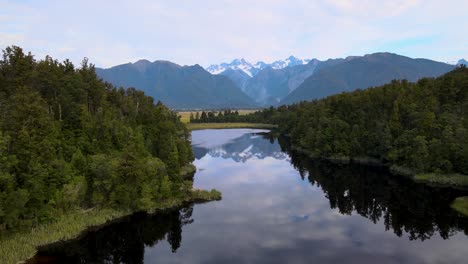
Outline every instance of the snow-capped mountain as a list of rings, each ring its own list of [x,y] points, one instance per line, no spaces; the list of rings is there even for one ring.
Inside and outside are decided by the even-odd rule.
[[[248,62],[244,59],[240,59],[236,59],[234,60],[230,63],[222,63],[218,65],[211,65],[205,69],[212,74],[219,74],[223,72],[228,69],[237,70],[241,70],[251,77],[256,73],[257,65],[255,66]]]
[[[291,56],[283,60],[278,60],[274,62],[269,64],[262,61],[259,61],[255,63],[251,63],[242,58],[243,59],[236,59],[229,63],[213,64],[206,68],[207,71],[213,74],[219,74],[229,69],[234,70],[240,70],[242,71],[251,77],[255,76],[259,72],[264,69],[268,67],[275,69],[282,69],[288,67],[299,65],[308,64],[311,60],[306,58],[305,60],[297,58],[293,56]]]
[[[460,59],[457,63],[457,65],[462,65],[460,64],[468,65],[468,61],[464,59]]]
[[[306,60],[295,58],[297,57],[291,56],[290,57],[284,60],[280,60],[276,61],[269,65],[274,69],[282,69],[284,68],[293,66],[306,64],[310,62],[312,60],[308,59],[304,59]]]

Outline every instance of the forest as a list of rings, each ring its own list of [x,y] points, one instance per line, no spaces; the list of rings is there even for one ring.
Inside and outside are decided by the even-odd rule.
[[[200,114],[197,110],[196,114],[190,113],[189,123],[224,123],[235,122],[240,119],[240,115],[238,111],[234,110],[226,109],[227,110],[219,111],[202,111]]]
[[[31,53],[25,53],[19,46],[6,47],[0,62],[0,232],[29,228],[54,220],[56,216],[75,209],[94,208],[115,208],[135,211],[149,209],[160,201],[182,196],[192,189],[192,182],[185,181],[181,171],[194,159],[189,140],[190,134],[174,113],[160,102],[154,103],[152,98],[133,88],[125,89],[112,86],[97,77],[94,66],[84,59],[78,69],[68,60],[59,62],[48,56],[37,61]]]
[[[395,171],[402,174],[413,174],[432,173],[435,178],[443,174],[449,175],[459,183],[468,183],[468,100],[468,70],[464,64],[439,78],[424,78],[414,83],[403,80],[395,80],[383,86],[339,94],[308,102],[303,102],[286,106],[272,107],[247,115],[229,115],[229,122],[246,122],[275,124],[279,126],[279,132],[288,136],[296,149],[300,149],[320,158],[375,160],[382,163],[390,164]],[[225,116],[205,113],[208,122],[227,122]],[[192,122],[200,122],[197,118]]]

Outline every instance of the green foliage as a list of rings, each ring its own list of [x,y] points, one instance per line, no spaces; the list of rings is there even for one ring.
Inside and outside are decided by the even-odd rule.
[[[417,181],[425,182],[440,185],[462,186],[468,186],[468,178],[466,175],[458,174],[448,174],[428,173],[424,173],[422,174],[418,174],[413,177]]]
[[[183,181],[179,169],[193,161],[189,131],[179,120],[176,114],[160,103],[154,104],[152,98],[133,88],[127,89],[117,88],[97,78],[94,66],[84,59],[79,69],[69,61],[59,62],[47,56],[44,60],[36,61],[31,54],[25,54],[20,47],[6,47],[0,64],[0,231],[13,230],[22,227],[32,227],[54,219],[57,215],[73,209],[92,207],[110,207],[122,210],[144,210],[150,208],[160,201],[177,196]]]
[[[460,213],[467,217],[468,217],[468,197],[464,196],[466,197],[459,197],[455,199],[451,205],[451,207]]]

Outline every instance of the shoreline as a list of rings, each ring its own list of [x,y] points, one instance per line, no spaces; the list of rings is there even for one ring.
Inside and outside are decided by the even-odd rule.
[[[187,123],[185,124],[189,131],[208,129],[225,129],[246,128],[251,128],[266,129],[270,129],[277,128],[277,125],[268,124],[254,123]]]
[[[295,146],[291,146],[291,150],[297,151],[306,155],[313,159],[321,159],[336,163],[347,164],[357,164],[378,167],[387,167],[391,173],[395,175],[404,176],[409,178],[416,182],[423,183],[432,186],[445,187],[449,187],[457,189],[468,190],[468,176],[454,173],[452,174],[426,173],[415,173],[409,168],[393,165],[389,163],[385,163],[377,159],[369,157],[356,157],[352,158],[347,156],[341,156],[321,157],[308,150]]]
[[[388,168],[390,173],[396,176],[401,176],[409,178],[415,182],[424,184],[435,187],[447,187],[462,190],[468,190],[468,176],[460,174],[447,174],[427,173],[415,174],[411,169],[404,167],[384,163],[377,159],[366,157],[362,157],[352,158],[343,156],[327,157],[321,157],[307,150],[295,146],[291,146],[292,150],[302,153],[313,159],[320,159],[329,161],[334,163],[349,164],[358,164],[367,166],[382,167]],[[451,208],[463,216],[468,218],[468,196],[456,198],[451,204]]]
[[[157,206],[149,210],[143,211],[138,211],[122,210],[105,208],[71,211],[59,217],[56,221],[33,228],[30,232],[20,232],[8,235],[0,240],[0,263],[26,263],[34,257],[40,248],[46,247],[49,245],[69,240],[77,239],[91,230],[96,230],[106,225],[120,221],[136,213],[145,212],[149,214],[154,214],[166,210],[175,209],[188,204],[197,204],[221,200],[222,196],[220,192],[214,189],[209,191],[205,190],[193,189],[190,194],[185,197],[168,200],[160,202]]]
[[[451,208],[458,212],[459,213],[467,217],[468,217],[468,196],[463,196],[465,197],[459,197],[454,200],[451,205]]]

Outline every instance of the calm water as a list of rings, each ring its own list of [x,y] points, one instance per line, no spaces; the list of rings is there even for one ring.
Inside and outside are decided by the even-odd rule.
[[[300,155],[289,152],[286,141],[272,137],[266,131],[245,129],[193,131],[192,138],[198,171],[195,176],[194,187],[208,189],[215,188],[223,192],[223,201],[188,206],[180,210],[173,210],[153,216],[139,214],[128,218],[123,221],[89,233],[80,239],[51,247],[39,254],[50,260],[68,263],[297,263],[468,263],[468,219],[461,217],[449,208],[449,203],[456,197],[467,193],[448,188],[434,188],[389,175],[386,170],[361,166],[335,165],[324,162],[312,161]]]

